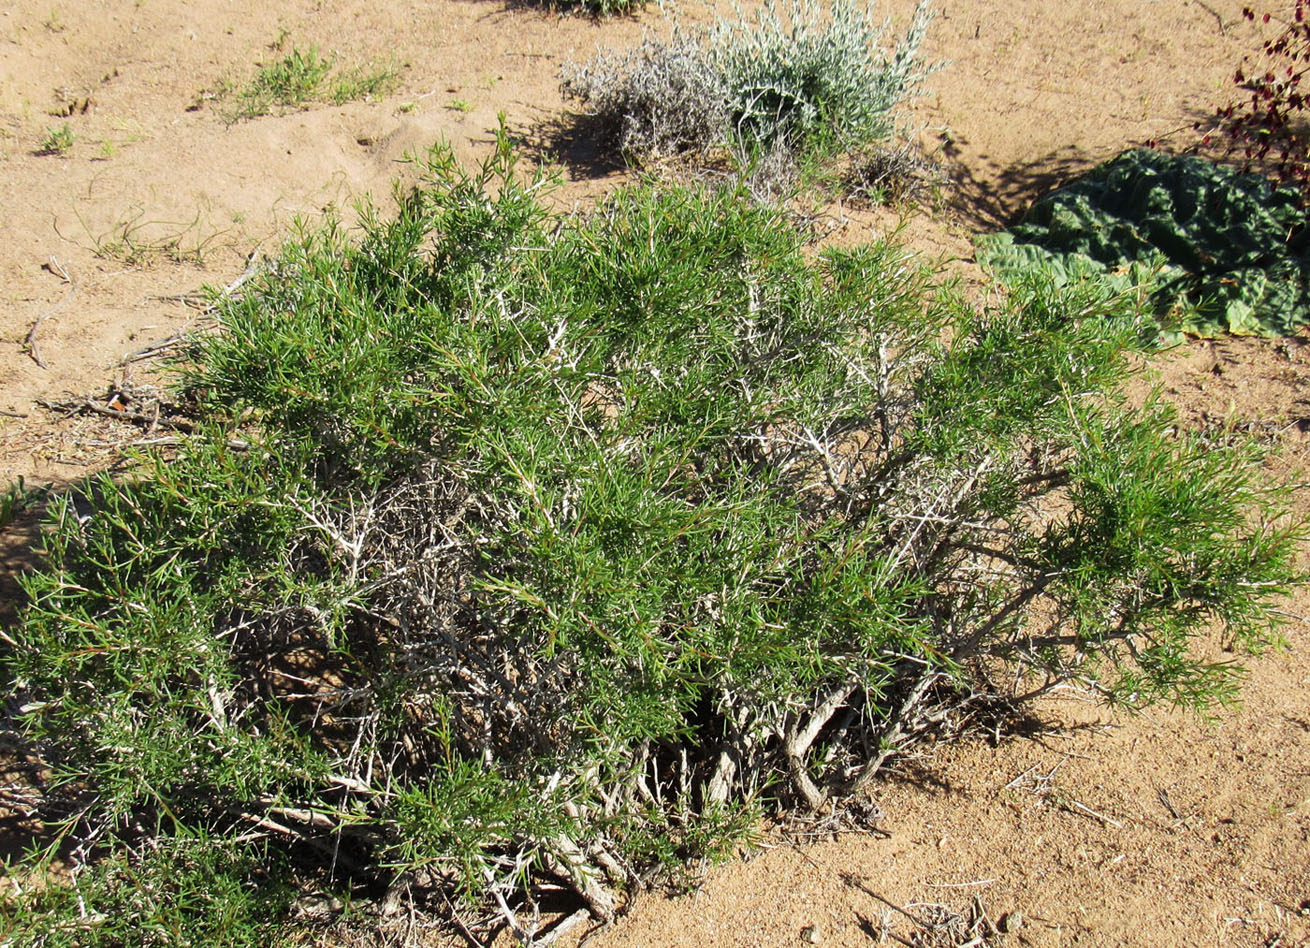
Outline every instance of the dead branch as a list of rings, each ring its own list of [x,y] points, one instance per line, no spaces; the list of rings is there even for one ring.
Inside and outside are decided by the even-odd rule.
[[[563,833],[551,840],[551,850],[547,852],[544,862],[550,871],[568,882],[583,899],[593,916],[604,922],[613,921],[616,913],[616,901],[612,891],[599,880],[596,873],[590,866],[586,855],[574,841]]]
[[[58,276],[68,285],[68,291],[61,301],[37,317],[31,326],[24,340],[24,349],[37,365],[48,370],[49,366],[43,359],[38,346],[37,335],[40,327],[44,321],[60,312],[70,303],[77,291],[77,283],[69,271],[52,254],[46,265],[46,269]]]
[[[841,705],[854,693],[858,686],[857,681],[847,681],[830,691],[818,704],[804,728],[799,727],[799,718],[784,737],[783,751],[793,784],[811,810],[819,810],[827,800],[827,793],[820,791],[806,771],[804,757],[818,734]]]
[[[195,431],[195,424],[184,419],[159,417],[158,415],[113,408],[101,405],[90,399],[78,401],[55,402],[45,399],[36,399],[36,404],[49,410],[67,415],[86,412],[120,420],[139,423],[154,428],[159,427],[189,433]]]
[[[337,864],[341,865],[349,872],[355,873],[360,872],[362,867],[352,858],[340,852],[340,847],[326,842],[306,829],[292,826],[273,820],[269,816],[233,807],[230,811],[236,816],[252,824],[256,829],[275,833],[303,843],[318,851]]]

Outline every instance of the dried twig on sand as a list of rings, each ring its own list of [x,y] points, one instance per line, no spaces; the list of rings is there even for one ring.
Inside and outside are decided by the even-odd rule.
[[[159,427],[186,432],[194,431],[194,424],[186,419],[164,417],[158,412],[150,414],[100,404],[89,398],[59,402],[38,398],[35,403],[49,410],[69,415],[80,413],[90,413],[125,421],[148,425],[152,430]]]
[[[153,297],[153,299],[181,302],[187,305],[198,306],[201,310],[200,319],[211,317],[222,302],[232,298],[239,289],[260,271],[262,260],[261,255],[257,249],[247,259],[247,265],[242,274],[214,295],[202,292]],[[157,357],[180,345],[190,341],[196,335],[197,327],[177,332],[160,341],[149,344],[122,357],[117,365],[122,366]]]
[[[37,335],[40,327],[45,320],[63,310],[76,294],[77,284],[70,272],[52,254],[44,267],[59,277],[68,285],[68,290],[63,299],[38,317],[31,326],[24,340],[24,349],[37,365],[44,369],[50,368],[42,357],[38,346]]]

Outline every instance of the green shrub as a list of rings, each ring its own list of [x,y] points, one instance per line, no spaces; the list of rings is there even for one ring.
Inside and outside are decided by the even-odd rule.
[[[17,948],[168,948],[187,944],[211,948],[245,948],[278,943],[276,919],[285,914],[294,895],[276,856],[260,846],[243,846],[199,834],[156,839],[140,852],[114,851],[83,870],[72,884],[41,883],[26,891],[17,886],[0,897],[0,943]]]
[[[375,892],[458,890],[470,904],[518,906],[546,876],[565,881],[601,918],[613,914],[618,892],[656,869],[726,852],[762,808],[815,807],[857,796],[888,759],[982,703],[1023,699],[1076,679],[1129,706],[1161,699],[1204,709],[1232,697],[1237,668],[1196,656],[1192,640],[1217,625],[1238,649],[1274,642],[1275,603],[1294,577],[1289,564],[1298,530],[1279,521],[1275,495],[1254,484],[1254,454],[1178,438],[1164,408],[1126,409],[1117,397],[1134,309],[1095,287],[1021,286],[1006,309],[976,313],[930,287],[928,274],[891,244],[812,254],[782,213],[722,192],[624,190],[584,217],[552,217],[539,200],[545,180],[518,178],[504,140],[495,158],[468,174],[439,148],[392,220],[366,213],[361,237],[332,226],[297,241],[245,299],[223,304],[223,331],[200,341],[184,385],[215,421],[171,457],[144,456],[130,478],[100,478],[82,501],[53,504],[46,568],[26,581],[31,600],[8,667],[27,730],[56,775],[50,801],[85,808],[72,834],[114,848],[203,829],[231,846],[281,846]],[[247,419],[240,451],[225,419]]]
[[[1103,280],[1118,288],[1141,287],[1166,337],[1176,339],[1178,331],[1209,337],[1225,331],[1240,334],[1274,336],[1290,334],[1310,321],[1310,261],[1304,208],[1295,189],[1277,189],[1262,175],[1240,173],[1197,157],[1138,150],[1125,153],[1037,201],[1016,227],[978,241],[978,261],[1007,280],[1037,267],[1063,283],[1087,279]]]
[[[918,6],[904,39],[890,53],[881,48],[886,28],[873,23],[871,8],[858,6],[853,0],[835,0],[827,7],[818,0],[793,0],[784,15],[773,2],[760,7],[753,20],[719,20],[707,30],[686,30],[675,23],[669,41],[645,40],[640,46],[622,53],[602,52],[589,65],[566,68],[562,87],[566,96],[580,100],[622,153],[641,159],[727,147],[744,167],[770,153],[782,153],[793,162],[886,139],[893,132],[893,109],[916,91],[931,70],[919,61],[919,48],[931,16],[926,1]]]

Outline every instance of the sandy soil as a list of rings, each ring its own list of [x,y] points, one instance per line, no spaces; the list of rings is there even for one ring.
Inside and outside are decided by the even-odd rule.
[[[445,137],[466,160],[487,152],[501,111],[513,133],[537,154],[564,110],[555,78],[563,61],[634,41],[660,14],[600,23],[487,0],[281,0],[256,6],[227,0],[11,0],[0,13],[0,477],[64,486],[107,466],[128,430],[96,417],[50,412],[38,400],[105,399],[117,385],[148,381],[152,363],[122,359],[191,325],[197,312],[181,298],[204,284],[223,285],[241,274],[251,252],[272,253],[294,223],[390,190],[405,154]],[[1162,709],[1131,718],[1070,701],[1042,708],[1049,725],[1024,738],[967,741],[903,765],[877,788],[889,836],[820,840],[801,848],[770,835],[759,858],[709,870],[701,893],[675,900],[649,896],[595,943],[603,945],[858,945],[912,938],[934,917],[983,911],[1006,932],[993,945],[1310,945],[1310,647],[1301,618],[1309,599],[1290,602],[1289,649],[1254,661],[1244,706],[1206,722]],[[950,60],[914,111],[927,139],[940,144],[954,176],[941,205],[904,213],[832,211],[847,240],[902,226],[911,245],[970,275],[970,235],[1007,221],[1047,188],[1131,145],[1178,133],[1227,97],[1231,69],[1256,42],[1238,2],[1186,0],[939,0],[929,55]],[[1310,350],[1305,341],[1230,340],[1193,343],[1152,367],[1189,426],[1248,429],[1281,446],[1270,475],[1310,482]],[[401,65],[399,88],[378,101],[327,106],[229,124],[207,90],[245,82],[283,41],[333,51],[346,66],[386,61]],[[625,180],[624,171],[597,163],[586,141],[566,141],[562,203],[584,202]],[[13,575],[29,560],[21,529],[0,544],[1,595],[13,601]],[[67,122],[76,140],[65,156],[34,154],[46,132]],[[904,24],[912,3],[895,0],[882,9]]]

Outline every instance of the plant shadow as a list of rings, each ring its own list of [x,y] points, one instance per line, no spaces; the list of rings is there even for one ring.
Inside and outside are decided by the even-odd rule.
[[[43,789],[50,775],[37,750],[25,736],[18,720],[22,701],[14,692],[7,669],[0,681],[6,697],[0,707],[0,864],[16,860],[35,848],[45,848],[56,840],[56,830],[50,822],[68,814],[47,812]],[[27,598],[21,582],[22,575],[39,568],[41,561],[40,547],[45,503],[33,500],[0,529],[0,640],[0,660],[9,660],[13,640],[9,630],[16,630]],[[49,490],[78,491],[80,483],[52,486]]]
[[[1095,732],[1103,726],[1100,722],[1067,722],[1043,713],[1042,709],[999,697],[978,704],[972,718],[961,728],[943,736],[946,744],[985,743],[994,750],[1011,743],[1025,742],[1056,752],[1061,750],[1048,742],[1051,737],[1068,737],[1083,732]],[[911,752],[890,764],[879,776],[879,780],[888,784],[908,785],[933,796],[962,796],[972,791],[951,778],[959,773],[954,763],[940,759],[930,746],[925,750]]]
[[[592,20],[600,25],[611,20],[634,19],[643,11],[654,4],[648,0],[611,0],[609,5],[600,0],[491,0],[504,12],[535,13]],[[481,3],[487,0],[464,0],[470,3]]]
[[[1112,158],[1113,154],[1092,155],[1077,146],[1066,146],[1035,158],[1000,167],[983,155],[981,166],[963,161],[958,145],[950,142],[942,149],[954,187],[949,206],[971,226],[987,231],[1008,227],[1018,222],[1037,198],[1069,183],[1099,164]]]
[[[566,112],[560,115],[546,115],[526,131],[516,135],[526,155],[535,162],[552,162],[563,166],[572,180],[598,180],[628,172],[631,167],[611,144],[614,132],[602,118],[584,113]]]
[[[37,508],[28,508],[0,529],[0,629],[12,628],[17,622],[19,614],[26,600],[20,581],[22,574],[34,568],[39,560],[38,548],[40,537],[41,510]]]

